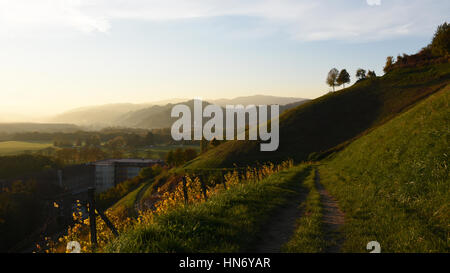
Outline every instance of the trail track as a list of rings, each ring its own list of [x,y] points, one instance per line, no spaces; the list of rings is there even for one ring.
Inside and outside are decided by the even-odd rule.
[[[340,228],[344,224],[345,220],[344,213],[340,210],[337,202],[328,192],[323,186],[320,182],[320,174],[316,168],[315,185],[320,195],[321,202],[323,211],[323,223],[325,227],[325,240],[329,242],[328,246],[325,250],[326,253],[336,253],[340,251],[343,240]]]
[[[259,253],[279,253],[283,245],[289,241],[295,230],[297,219],[303,216],[300,206],[306,197],[306,192],[302,191],[299,196],[292,200],[284,206],[278,209],[266,227],[261,232],[262,236],[261,240],[254,247],[253,251]],[[343,241],[342,235],[340,229],[344,222],[344,213],[339,209],[337,201],[330,195],[320,182],[320,174],[316,168],[315,185],[319,193],[322,206],[324,230],[325,234],[325,239],[328,243],[328,247],[323,251],[327,253],[335,253],[339,252]]]

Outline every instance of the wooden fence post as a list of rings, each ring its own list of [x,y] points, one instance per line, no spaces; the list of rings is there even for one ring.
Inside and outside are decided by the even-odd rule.
[[[96,225],[95,205],[95,188],[92,187],[88,188],[88,193],[89,211],[90,227],[91,239],[91,243],[94,250],[97,246],[97,242]]]
[[[201,178],[199,177],[202,190],[205,201],[207,201],[208,197],[207,199],[207,195],[206,186],[204,180],[205,180],[204,177],[204,175],[201,175]]]
[[[225,190],[227,190],[226,181],[226,180],[223,173],[220,174],[222,184],[223,184]]]
[[[104,213],[98,210],[97,211],[97,212],[101,218],[106,224],[108,227],[112,232],[114,236],[118,237],[119,235],[117,230],[110,220],[107,217]]]
[[[184,195],[185,205],[189,204],[188,203],[188,197],[187,188],[186,183],[187,185],[186,178],[184,175],[182,178],[183,187],[183,191]]]

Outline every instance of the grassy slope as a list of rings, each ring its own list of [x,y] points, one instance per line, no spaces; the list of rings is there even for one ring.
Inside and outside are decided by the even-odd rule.
[[[241,166],[251,165],[256,162],[277,161],[292,157],[296,162],[306,160],[310,154],[324,152],[340,145],[342,146],[371,129],[385,122],[412,105],[441,88],[450,81],[450,63],[417,68],[404,68],[393,71],[382,77],[363,81],[341,91],[331,93],[285,112],[280,118],[280,145],[278,150],[274,152],[260,152],[259,142],[251,141],[229,141],[209,151],[188,164],[188,168],[199,168],[225,166],[232,166],[234,162]]]
[[[337,197],[341,207],[346,214],[345,234],[347,238],[342,251],[361,251],[366,252],[365,247],[368,242],[374,240],[379,241],[383,252],[418,252],[449,251],[450,197],[449,162],[450,110],[449,106],[450,94],[450,84],[445,89],[431,96],[413,108],[363,137],[355,141],[320,168],[322,181],[331,194]]]
[[[136,216],[137,213],[135,212],[134,207],[136,201],[140,192],[140,191],[144,189],[148,183],[152,183],[152,181],[148,181],[150,182],[145,182],[143,183],[123,197],[112,206],[108,210],[114,211],[120,208],[121,209],[126,209],[130,214],[131,215]]]
[[[109,252],[233,252],[246,251],[258,238],[258,232],[269,219],[273,212],[287,202],[288,198],[297,196],[301,188],[302,180],[309,174],[311,167],[304,165],[272,175],[260,182],[240,185],[213,196],[206,202],[181,208],[156,217],[155,222],[151,225],[141,225],[123,234],[116,240],[109,244],[105,250]]]
[[[54,146],[50,143],[26,142],[20,141],[3,141],[5,142],[0,142],[0,155],[15,155],[23,153],[25,151],[35,151]]]

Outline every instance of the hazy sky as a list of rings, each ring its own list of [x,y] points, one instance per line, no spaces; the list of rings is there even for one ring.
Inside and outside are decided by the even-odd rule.
[[[13,119],[19,114],[30,116],[48,115],[79,106],[121,102],[139,103],[178,97],[229,98],[239,96],[259,94],[316,98],[329,90],[325,83],[326,74],[332,67],[348,69],[353,79],[357,67],[374,70],[381,76],[386,56],[402,53],[414,53],[430,42],[437,25],[450,20],[450,2],[446,0],[345,0],[314,1],[289,0],[47,0],[0,0],[0,120]]]

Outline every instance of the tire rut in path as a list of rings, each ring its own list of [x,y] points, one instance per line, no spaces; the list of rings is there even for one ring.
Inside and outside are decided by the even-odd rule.
[[[320,182],[320,175],[318,170],[316,168],[315,179],[315,185],[319,193],[322,206],[324,230],[325,234],[326,234],[324,239],[329,243],[327,247],[323,252],[330,253],[335,253],[340,252],[341,247],[344,239],[340,230],[345,221],[345,217],[344,213],[340,210],[337,202],[328,192],[323,186]]]
[[[268,225],[263,229],[261,233],[263,236],[251,252],[262,253],[281,253],[281,247],[291,239],[296,227],[296,222],[302,215],[302,211],[300,207],[301,204],[304,200],[306,195],[304,191],[301,191],[298,196],[276,211],[276,213],[272,217]]]

